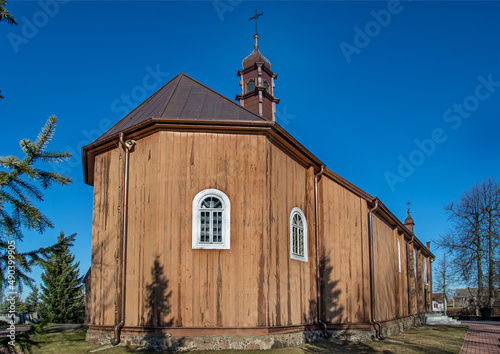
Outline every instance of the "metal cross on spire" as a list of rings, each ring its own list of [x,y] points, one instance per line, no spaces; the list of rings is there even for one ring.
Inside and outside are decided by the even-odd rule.
[[[258,11],[256,8],[255,13],[255,15],[253,17],[249,18],[249,21],[255,20],[255,32],[256,36],[258,34],[257,27],[257,21],[258,17],[262,16],[263,14],[264,16],[264,12],[262,12],[259,14],[258,15]]]
[[[410,210],[411,202],[409,201],[406,203],[408,207],[408,216],[410,214]]]

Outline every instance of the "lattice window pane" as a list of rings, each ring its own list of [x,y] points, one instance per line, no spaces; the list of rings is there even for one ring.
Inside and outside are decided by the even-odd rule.
[[[298,255],[299,253],[302,257],[304,254],[304,231],[301,229],[298,230],[299,235],[299,239],[298,244],[299,242],[299,246]]]
[[[206,212],[202,211],[201,213],[200,230],[200,242],[202,243],[206,243],[210,242],[209,232],[210,228],[209,226],[210,222],[210,212]]]

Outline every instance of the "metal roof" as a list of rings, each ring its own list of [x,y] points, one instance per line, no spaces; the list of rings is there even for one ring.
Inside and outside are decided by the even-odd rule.
[[[267,120],[232,101],[195,80],[183,73],[180,73],[132,111],[95,141],[98,142],[129,128],[136,126],[151,118],[158,119],[200,121],[216,121],[261,122]]]

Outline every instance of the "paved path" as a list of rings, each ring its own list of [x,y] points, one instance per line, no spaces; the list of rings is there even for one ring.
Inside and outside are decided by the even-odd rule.
[[[460,352],[460,354],[496,354],[500,353],[500,321],[462,321],[461,325],[467,325],[469,328]]]

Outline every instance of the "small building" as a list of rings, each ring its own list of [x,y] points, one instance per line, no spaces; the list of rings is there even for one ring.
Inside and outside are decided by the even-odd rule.
[[[82,151],[84,182],[94,187],[91,271],[86,282],[89,325],[87,340],[105,344],[123,341],[132,344],[191,349],[235,348],[248,349],[295,344],[327,334],[347,338],[353,335],[369,338],[420,323],[425,313],[431,311],[432,253],[414,234],[414,223],[409,212],[404,224],[379,200],[332,171],[276,122],[275,74],[269,61],[259,51],[259,35],[254,35],[254,48],[238,72],[241,90],[236,103],[183,73],[178,75]]]
[[[442,293],[433,293],[432,296],[432,312],[439,313],[444,313],[445,308],[447,308],[447,299],[446,294]]]
[[[488,300],[489,287],[484,287],[482,293],[481,301],[479,301],[478,294],[478,288],[459,288],[455,290],[453,298],[455,308],[456,307],[474,309],[478,309],[481,307],[481,303],[485,305]],[[496,316],[500,315],[500,288],[495,288],[494,293],[494,298],[493,309],[492,315]]]

